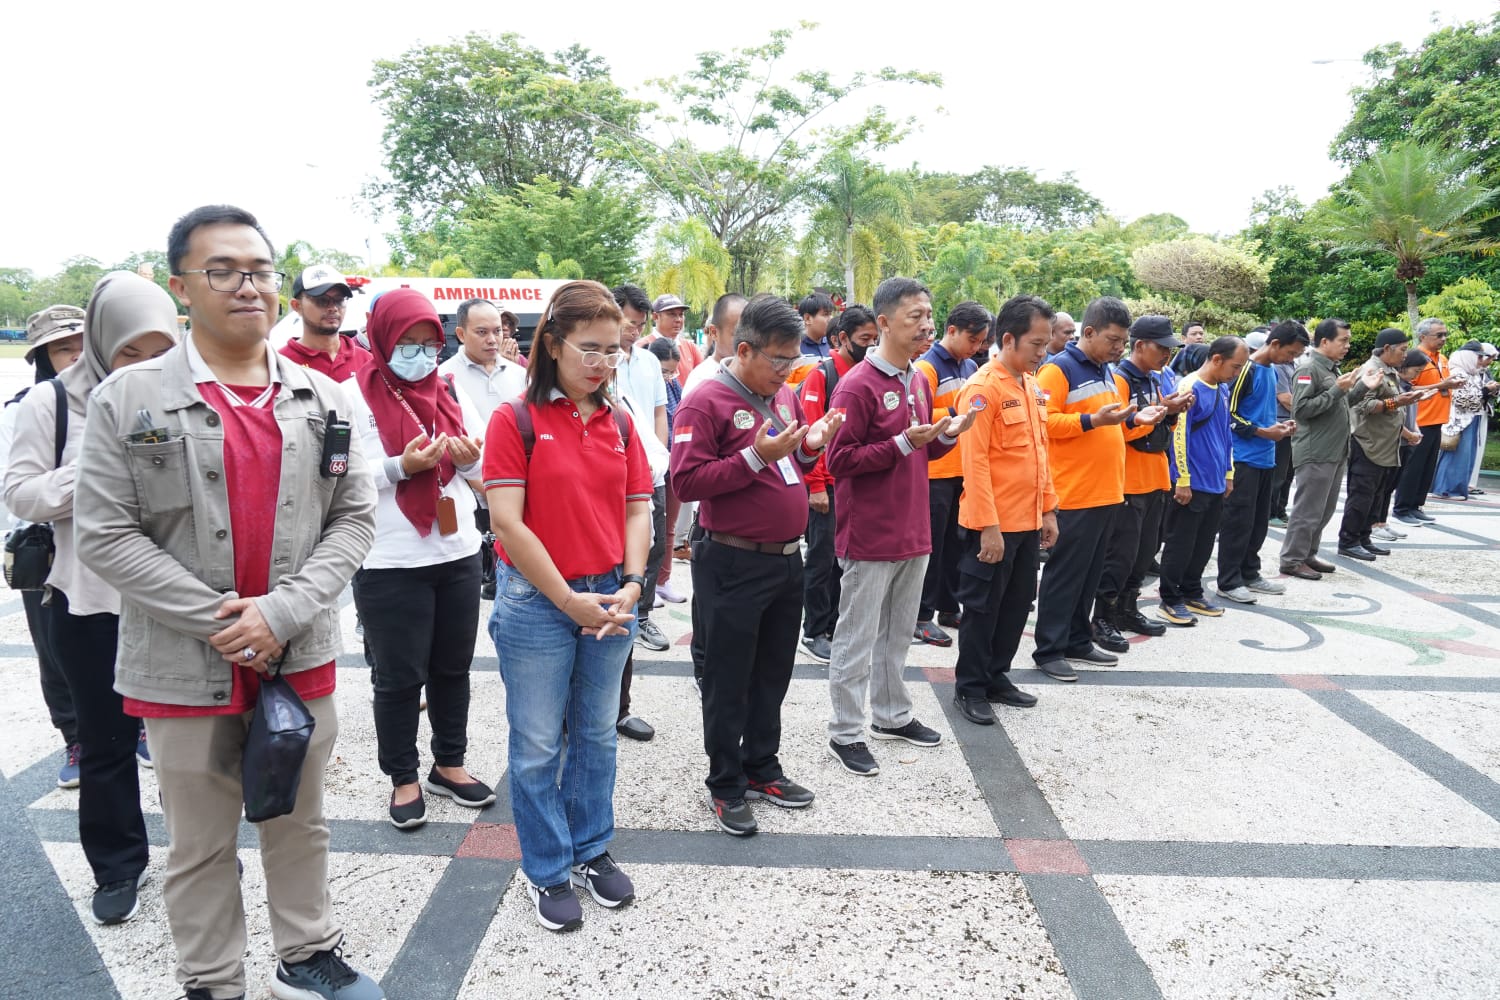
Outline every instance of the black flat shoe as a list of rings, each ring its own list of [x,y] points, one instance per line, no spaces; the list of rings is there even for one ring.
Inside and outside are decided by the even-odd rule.
[[[425,808],[425,799],[419,794],[414,801],[401,805],[395,804],[395,793],[393,789],[389,809],[390,822],[397,828],[405,830],[418,828],[426,823]]]
[[[988,701],[1013,707],[1024,708],[1033,707],[1037,702],[1037,697],[1018,688],[1003,673],[995,681],[995,686],[988,691],[986,696]]]
[[[456,804],[469,808],[482,808],[495,801],[495,793],[490,787],[479,781],[460,783],[444,778],[434,767],[423,784],[427,791],[451,798]]]
[[[953,702],[963,716],[972,723],[979,725],[993,725],[995,721],[993,710],[987,700],[955,694]]]

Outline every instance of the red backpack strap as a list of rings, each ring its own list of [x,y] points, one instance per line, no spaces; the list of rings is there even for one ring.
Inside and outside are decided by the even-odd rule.
[[[612,406],[611,409],[619,431],[621,442],[627,449],[630,442],[632,422],[620,406]]]
[[[517,429],[522,441],[525,455],[529,465],[535,442],[534,428],[529,406],[523,396],[506,401],[513,412]]]

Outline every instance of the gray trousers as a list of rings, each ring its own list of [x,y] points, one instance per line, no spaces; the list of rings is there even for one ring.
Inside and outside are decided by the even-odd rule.
[[[829,676],[832,713],[828,728],[831,741],[845,746],[863,739],[865,695],[868,689],[872,722],[884,728],[901,728],[911,720],[912,702],[901,677],[916,623],[928,555],[897,562],[839,559],[842,574],[839,612],[832,644]]]
[[[1305,463],[1296,467],[1295,488],[1280,557],[1281,566],[1294,566],[1317,554],[1321,535],[1335,512],[1347,465],[1346,460],[1335,463]]]

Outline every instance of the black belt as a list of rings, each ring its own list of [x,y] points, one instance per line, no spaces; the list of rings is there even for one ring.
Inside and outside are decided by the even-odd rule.
[[[720,532],[709,531],[706,536],[711,540],[727,546],[757,553],[787,556],[800,551],[800,539],[783,542],[763,543],[739,536]]]

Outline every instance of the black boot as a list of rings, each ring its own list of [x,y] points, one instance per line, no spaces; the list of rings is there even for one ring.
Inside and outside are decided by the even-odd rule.
[[[1096,599],[1095,614],[1092,622],[1093,642],[1100,648],[1116,653],[1123,653],[1129,651],[1129,644],[1114,624],[1116,602],[1100,597]]]
[[[1154,637],[1163,636],[1168,628],[1165,624],[1145,617],[1138,609],[1139,592],[1128,592],[1121,595],[1115,606],[1116,611],[1114,619],[1114,623],[1119,630]]]

